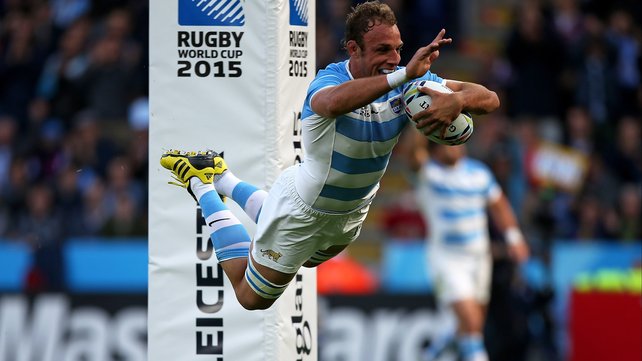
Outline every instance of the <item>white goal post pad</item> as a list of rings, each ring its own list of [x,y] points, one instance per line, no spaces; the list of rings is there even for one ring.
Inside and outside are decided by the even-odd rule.
[[[265,189],[269,188],[282,169],[300,160],[302,155],[299,118],[307,87],[315,72],[315,1],[301,0],[174,0],[170,2],[150,2],[150,63],[149,239],[148,359],[156,361],[246,361],[317,360],[317,329],[316,269],[302,269],[279,300],[266,311],[246,311],[239,305],[229,282],[218,265],[196,204],[184,189],[166,184],[171,175],[158,164],[162,151],[175,148],[190,150],[211,149],[223,153],[231,169],[240,178]],[[255,226],[232,200],[226,202],[253,235]]]

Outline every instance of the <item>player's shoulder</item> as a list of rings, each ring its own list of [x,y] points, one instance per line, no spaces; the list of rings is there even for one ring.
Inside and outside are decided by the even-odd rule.
[[[329,64],[318,72],[317,77],[325,75],[343,75],[348,76],[348,72],[347,68],[348,60],[344,60],[344,61],[332,63]]]
[[[334,86],[345,82],[350,80],[350,76],[347,70],[347,61],[342,62],[334,63],[327,65],[324,69],[319,70],[309,87],[309,93],[314,93],[319,90],[326,87],[330,86]]]

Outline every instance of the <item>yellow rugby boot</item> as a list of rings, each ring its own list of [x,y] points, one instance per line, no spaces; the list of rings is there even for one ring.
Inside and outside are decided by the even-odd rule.
[[[195,152],[192,151],[188,152],[177,150],[170,150],[163,153],[160,160],[160,164],[165,168],[171,171],[174,180],[167,183],[185,188],[196,201],[196,198],[190,188],[190,178],[197,177],[204,183],[212,184],[215,175],[220,175],[227,170],[226,164],[218,154],[210,150]],[[222,200],[225,201],[225,197],[219,194]],[[216,163],[221,164],[217,168]],[[217,162],[216,158],[221,160]]]
[[[217,181],[228,169],[227,165],[223,157],[222,153],[220,154],[210,150],[210,153],[211,151],[213,155],[214,177],[214,181]]]
[[[191,177],[198,177],[204,183],[212,183],[214,174],[213,159],[213,152],[209,151],[201,152],[185,152],[178,150],[170,150],[161,155],[160,163],[163,167],[171,171],[174,176],[176,181],[180,182],[183,187],[187,186]]]

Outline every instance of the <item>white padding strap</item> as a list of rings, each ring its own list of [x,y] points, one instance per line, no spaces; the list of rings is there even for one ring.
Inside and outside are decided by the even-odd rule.
[[[387,81],[392,90],[402,85],[408,81],[405,68],[403,68],[395,71],[391,73],[386,75]]]
[[[511,245],[513,245],[522,242],[524,239],[522,232],[516,227],[510,227],[505,231],[504,235],[507,243]]]

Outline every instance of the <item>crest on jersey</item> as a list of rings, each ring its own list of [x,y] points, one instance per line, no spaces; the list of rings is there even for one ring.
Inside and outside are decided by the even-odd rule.
[[[304,26],[308,26],[308,0],[289,0],[290,14],[290,25]]]
[[[188,26],[243,26],[245,23],[244,9],[242,4],[243,0],[179,0],[179,6],[178,17],[179,25]]]
[[[392,111],[396,114],[400,113],[403,107],[402,103],[401,98],[398,97],[393,99],[389,102]]]

